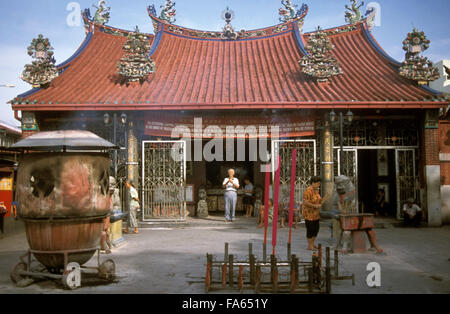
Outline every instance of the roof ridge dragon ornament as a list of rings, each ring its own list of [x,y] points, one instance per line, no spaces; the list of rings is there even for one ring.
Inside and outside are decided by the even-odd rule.
[[[291,3],[291,0],[282,0],[281,3],[284,7],[285,8],[280,8],[279,11],[280,19],[279,17],[280,22],[286,23],[291,21],[301,16],[307,11],[308,7],[306,4],[302,4],[301,8],[298,10],[295,9],[299,6]]]
[[[162,10],[159,18],[164,21],[170,24],[173,24],[175,21],[176,23],[176,11],[174,8],[176,4],[176,2],[172,2],[171,0],[166,0],[166,3],[167,4],[159,6],[163,9]]]
[[[105,0],[101,0],[98,2],[98,6],[93,5],[94,8],[96,8],[96,12],[93,19],[95,20],[93,21],[99,24],[104,25],[109,22],[110,16],[110,7],[106,7],[106,2]]]
[[[364,6],[364,1],[360,4],[358,6],[358,1],[356,0],[350,0],[351,4],[351,8],[347,5],[344,7],[348,10],[345,14],[345,19],[347,23],[351,24],[355,24],[362,20],[363,15],[360,10],[361,7]]]

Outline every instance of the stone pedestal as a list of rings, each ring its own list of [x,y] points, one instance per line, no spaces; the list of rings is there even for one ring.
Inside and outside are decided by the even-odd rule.
[[[208,205],[206,200],[201,200],[198,202],[197,211],[197,216],[200,218],[206,218],[209,216],[208,209]]]

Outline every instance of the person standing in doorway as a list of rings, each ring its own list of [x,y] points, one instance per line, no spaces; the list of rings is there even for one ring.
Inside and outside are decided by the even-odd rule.
[[[317,238],[320,228],[320,211],[324,202],[320,195],[321,177],[312,177],[311,180],[311,185],[305,191],[303,195],[303,214],[307,231],[308,250],[313,251],[319,249],[315,244],[316,236]]]
[[[248,218],[248,217],[252,217],[254,206],[254,199],[253,195],[254,191],[254,187],[250,180],[251,179],[246,178],[245,181],[245,185],[244,189],[245,193],[243,200],[244,208],[245,206],[246,213],[245,217]]]
[[[378,189],[377,195],[376,196],[375,211],[375,215],[378,216],[386,216],[388,215],[387,211],[386,194],[385,190],[383,189]]]
[[[134,233],[137,234],[139,233],[138,228],[137,217],[137,213],[140,208],[139,201],[138,193],[135,187],[133,182],[127,179],[126,186],[129,191],[130,195],[129,209],[130,207],[128,221],[126,229],[122,232],[127,233],[129,232],[129,227],[134,228]]]
[[[225,216],[226,222],[235,222],[235,214],[237,202],[237,192],[240,187],[239,181],[235,176],[235,169],[229,169],[228,172],[229,177],[224,179],[223,186],[225,189],[225,196],[224,194],[225,202]]]

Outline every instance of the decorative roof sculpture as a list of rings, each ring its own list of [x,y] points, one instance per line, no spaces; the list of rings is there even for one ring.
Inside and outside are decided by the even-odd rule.
[[[330,41],[327,34],[319,26],[316,32],[312,33],[306,46],[306,49],[310,55],[308,56],[304,56],[299,62],[302,68],[302,72],[314,78],[319,82],[328,82],[331,77],[343,74],[342,70],[338,62],[332,53],[334,46]]]
[[[239,34],[235,31],[234,27],[231,25],[231,21],[233,20],[235,16],[234,11],[230,10],[228,6],[227,8],[222,14],[222,18],[226,21],[226,25],[224,26],[222,36],[221,34],[222,39],[224,39],[235,40],[239,38]]]
[[[364,5],[363,1],[359,6],[357,0],[350,0],[351,4],[351,8],[347,5],[344,7],[348,10],[345,14],[345,19],[348,24],[355,24],[362,20],[362,14],[360,10],[360,8]]]
[[[128,82],[135,82],[144,81],[148,75],[155,71],[155,64],[150,57],[149,54],[151,47],[149,40],[144,34],[140,33],[137,25],[134,33],[130,33],[126,42],[122,49],[125,51],[125,56],[121,58],[117,66],[119,75],[126,78]]]
[[[281,2],[284,7],[279,9],[280,21],[281,22],[286,23],[291,21],[301,16],[307,11],[308,7],[306,4],[303,4],[299,10],[295,9],[299,6],[291,3],[291,0],[282,0]]]
[[[60,75],[59,74],[55,66],[55,62],[53,48],[50,43],[48,38],[44,38],[41,33],[37,38],[33,39],[30,46],[28,48],[28,55],[34,58],[31,64],[27,64],[22,74],[21,79],[30,84],[35,88],[42,87],[48,84]]]
[[[95,22],[99,24],[104,25],[109,22],[110,16],[110,7],[106,7],[106,2],[105,0],[101,0],[98,2],[98,6],[92,6],[96,8],[96,12],[93,19],[94,19]]]
[[[421,53],[429,48],[430,42],[427,38],[424,32],[420,32],[418,29],[414,28],[412,32],[408,34],[407,38],[403,42],[403,48],[406,52],[405,56],[405,60],[399,70],[400,75],[408,79],[416,81],[422,85],[439,78],[440,74],[438,68],[434,67],[432,62],[427,57],[421,56]]]
[[[159,18],[164,21],[170,24],[173,24],[175,21],[176,23],[176,11],[174,8],[176,4],[176,2],[172,2],[171,0],[166,0],[166,4],[161,6],[162,10]]]

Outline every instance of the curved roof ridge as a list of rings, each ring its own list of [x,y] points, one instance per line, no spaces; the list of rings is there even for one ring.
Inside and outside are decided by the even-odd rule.
[[[148,6],[148,11],[149,17],[155,22],[161,25],[164,32],[195,39],[227,41],[229,39],[222,39],[221,36],[223,32],[221,31],[211,31],[195,29],[173,24],[170,24],[157,17],[152,10],[152,6]],[[278,35],[290,31],[294,31],[295,27],[290,27],[303,19],[304,19],[308,12],[307,9],[302,15],[290,21],[262,28],[250,30],[243,30],[236,31],[240,36],[237,40],[259,39]]]
[[[131,33],[133,33],[136,31],[132,30],[127,30],[107,25],[103,25],[95,22],[91,17],[90,19],[90,9],[86,9],[84,10],[86,11],[82,12],[82,15],[84,22],[93,28],[96,27],[100,29],[98,30],[105,32],[106,29],[110,34],[114,34],[118,35],[127,36]],[[151,38],[155,36],[154,34],[150,33],[142,33],[142,34]]]
[[[392,64],[397,67],[399,67],[403,64],[389,55],[381,46],[375,38],[368,28],[367,23],[364,23],[362,29],[364,35],[371,45],[376,51],[378,53],[384,58]]]
[[[401,67],[403,63],[397,60],[392,57],[383,49],[369,29],[367,21],[367,18],[362,21],[361,25],[362,25],[361,29],[363,33],[365,38],[366,38],[370,45],[375,51],[378,54],[393,66],[397,68]],[[418,87],[427,92],[435,95],[436,96],[442,95],[443,93],[432,88],[430,86],[418,84]]]
[[[304,56],[308,56],[309,54],[307,50],[306,49],[305,44],[306,42],[303,35],[300,30],[299,24],[296,22],[291,22],[293,23],[294,31],[294,36],[297,46],[300,51]]]
[[[155,27],[156,35],[149,52],[149,56],[151,57],[156,51],[158,48],[162,38],[164,29],[161,23],[157,22]]]

